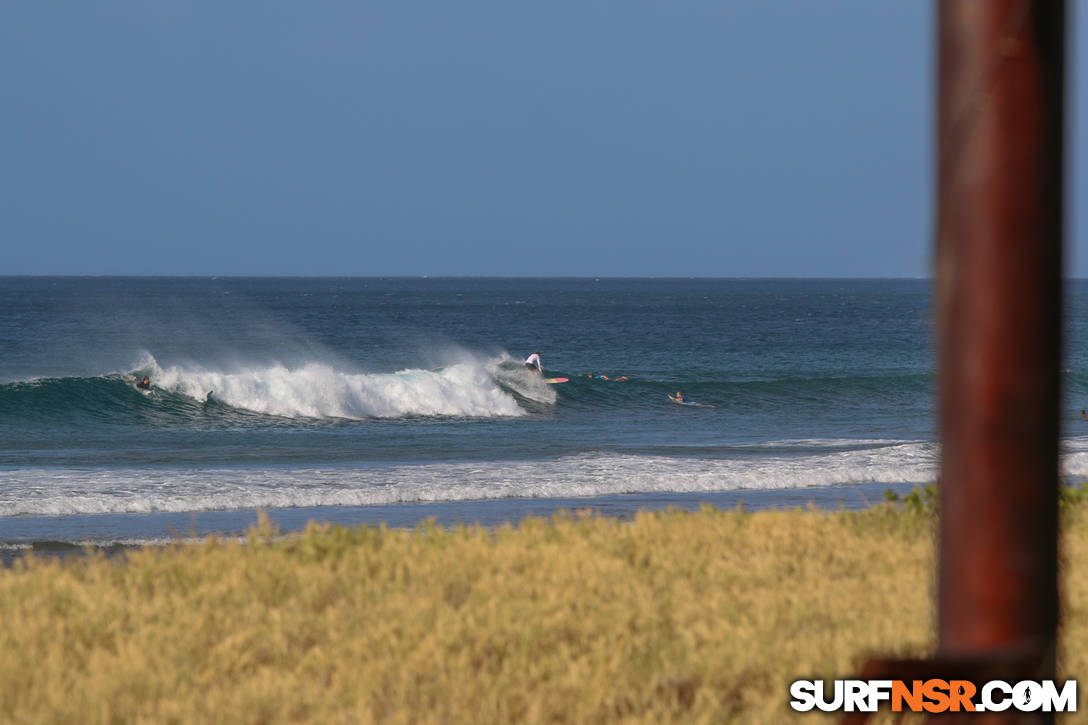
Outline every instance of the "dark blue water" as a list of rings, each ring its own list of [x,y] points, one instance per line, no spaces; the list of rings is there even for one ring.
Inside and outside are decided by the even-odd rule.
[[[936,460],[930,283],[916,280],[363,279],[0,278],[0,542],[85,540],[88,527],[106,538],[131,538],[148,527],[147,517],[216,514],[226,531],[256,508],[381,518],[382,506],[457,505],[461,518],[473,519],[473,505],[493,516],[516,515],[523,500],[603,501],[639,495],[665,501],[736,492],[922,483],[934,479]],[[1071,353],[1069,420],[1078,417],[1088,378]],[[539,348],[547,376],[571,379],[551,386],[524,369],[523,358]],[[706,407],[678,407],[666,397],[678,390]],[[151,392],[135,389],[133,375],[151,377]]]

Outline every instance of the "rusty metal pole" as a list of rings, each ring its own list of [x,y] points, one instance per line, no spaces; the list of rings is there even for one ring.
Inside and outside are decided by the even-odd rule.
[[[1063,206],[1063,123],[1065,6],[1064,0],[944,0],[938,2],[939,48],[937,290],[941,459],[940,482],[939,658],[1023,658],[1033,663],[1023,678],[1044,679],[1054,677],[1058,597],[1057,568],[1057,502],[1062,293]],[[1004,714],[971,722],[1006,722],[1017,716]]]
[[[863,667],[862,679],[966,679],[975,682],[1053,679],[1058,612],[1057,513],[1062,298],[1065,0],[938,0],[938,212],[936,274],[941,453],[938,652],[932,659],[871,659]],[[1053,713],[1000,712],[938,715],[940,722],[1001,723],[1053,723]],[[843,723],[866,723],[869,713],[846,713]]]

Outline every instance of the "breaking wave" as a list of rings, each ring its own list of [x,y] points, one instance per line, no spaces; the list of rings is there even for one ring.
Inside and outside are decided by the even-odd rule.
[[[556,399],[554,390],[502,356],[490,359],[469,358],[438,369],[409,368],[387,373],[358,373],[319,361],[293,366],[277,363],[227,368],[178,364],[162,366],[149,355],[129,373],[117,372],[95,377],[45,378],[0,385],[0,408],[34,420],[84,415],[114,419],[158,413],[183,417],[211,404],[251,413],[289,418],[332,418],[355,419],[431,416],[458,417],[509,417],[527,414],[523,403],[552,404]],[[139,391],[132,383],[133,375],[148,375],[153,383],[150,391]]]

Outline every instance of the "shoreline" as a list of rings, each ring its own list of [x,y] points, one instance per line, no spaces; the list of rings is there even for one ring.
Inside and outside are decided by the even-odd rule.
[[[297,535],[281,536],[267,515],[241,539],[207,539],[191,546],[138,546],[117,562],[100,554],[73,561],[37,556],[0,571],[0,617],[11,626],[0,652],[0,719],[15,722],[76,722],[92,711],[105,721],[359,722],[382,721],[459,722],[781,722],[794,716],[788,705],[790,683],[797,679],[838,679],[858,673],[871,656],[922,657],[934,649],[936,537],[934,512],[911,502],[836,510],[825,508],[643,511],[632,517],[580,513],[523,519],[515,526],[402,528],[311,526]],[[1088,558],[1088,490],[1071,493],[1060,517],[1063,615],[1058,644],[1058,675],[1063,680],[1085,670],[1088,580],[1078,563]]]
[[[757,511],[811,507],[824,510],[855,510],[867,508],[884,500],[884,492],[889,489],[903,496],[919,485],[894,483],[867,483],[788,489],[751,489],[714,492],[617,494],[597,497],[519,498],[389,504],[366,506],[300,507],[262,510],[270,522],[282,533],[300,532],[311,522],[349,527],[384,525],[392,529],[408,529],[430,520],[443,527],[465,524],[493,528],[507,523],[514,524],[528,517],[548,517],[562,510],[592,510],[595,515],[621,519],[632,518],[641,511],[659,511],[671,508],[694,512],[705,504],[721,510],[743,509]],[[152,545],[207,538],[242,536],[257,523],[260,509],[244,509],[227,511],[172,512],[11,517],[0,519],[3,537],[0,541],[0,566],[8,566],[28,553],[50,556],[81,555],[89,547],[111,555]]]

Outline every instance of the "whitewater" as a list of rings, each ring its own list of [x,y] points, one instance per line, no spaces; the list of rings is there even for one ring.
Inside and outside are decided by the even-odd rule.
[[[148,370],[163,390],[179,392],[196,400],[211,400],[242,410],[268,415],[288,417],[364,419],[415,416],[453,416],[480,417],[525,415],[514,395],[543,403],[555,403],[555,392],[540,380],[514,367],[509,356],[495,360],[466,360],[438,370],[406,369],[384,374],[348,373],[323,362],[313,362],[294,368],[281,364],[225,372],[220,370],[172,365],[164,369],[150,356],[137,370]]]

